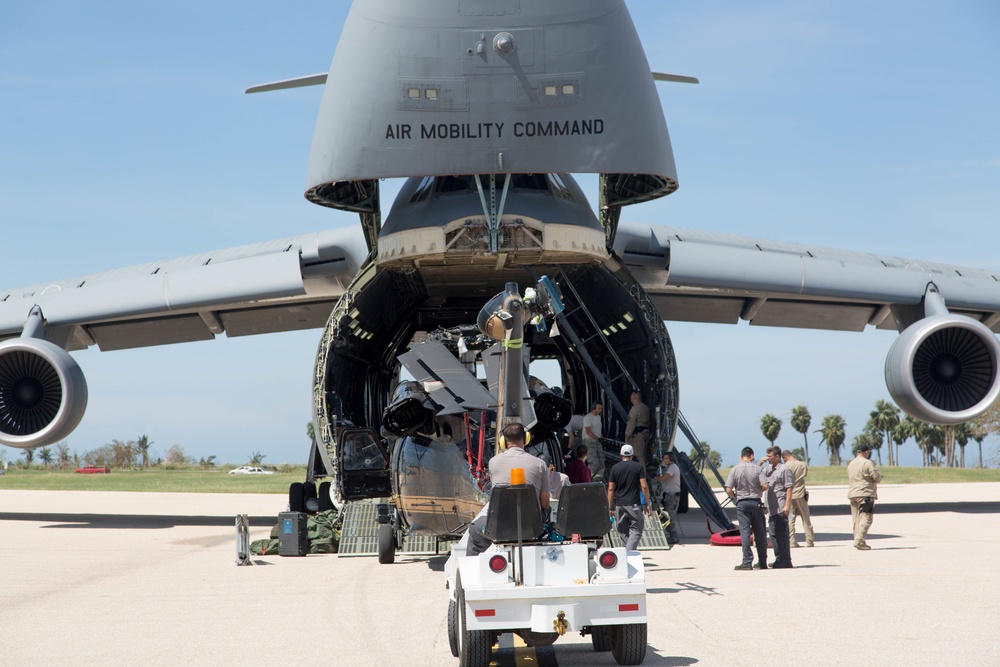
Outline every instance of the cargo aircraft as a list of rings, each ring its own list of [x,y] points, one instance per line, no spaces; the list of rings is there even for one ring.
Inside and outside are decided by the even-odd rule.
[[[624,207],[670,195],[679,184],[656,81],[692,81],[687,77],[652,73],[624,0],[354,0],[328,72],[253,87],[248,93],[324,84],[308,167],[305,197],[313,204],[358,214],[359,224],[0,292],[0,443],[29,449],[61,441],[84,419],[88,386],[72,352],[96,345],[102,351],[312,328],[323,329],[314,366],[312,416],[317,436],[310,458],[310,479],[290,490],[294,505],[307,506],[317,493],[313,478],[330,475],[333,488],[318,490],[319,504],[384,497],[380,541],[391,547],[403,532],[451,537],[461,533],[486,499],[485,463],[493,449],[499,403],[495,344],[476,327],[480,311],[511,284],[556,296],[535,312],[523,335],[526,358],[554,360],[560,370],[562,394],[529,377],[518,387],[535,446],[554,450],[565,419],[603,401],[605,433],[621,433],[631,390],[640,390],[653,412],[654,441],[670,447],[679,425],[677,365],[664,320],[861,331],[869,326],[900,332],[884,364],[887,388],[899,407],[920,420],[945,424],[966,421],[985,411],[1000,395],[1000,274],[969,268],[620,220]],[[599,206],[595,212],[572,174],[597,174]],[[379,183],[392,177],[406,180],[385,214]]]

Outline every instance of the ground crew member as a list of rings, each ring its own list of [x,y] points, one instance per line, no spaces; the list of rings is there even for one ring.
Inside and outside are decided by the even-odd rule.
[[[851,504],[855,548],[864,551],[871,550],[866,541],[867,533],[873,521],[873,514],[874,502],[877,498],[877,485],[882,479],[882,475],[870,460],[871,451],[867,444],[860,444],[857,449],[855,458],[848,465],[848,474],[849,484],[848,497]]]
[[[641,400],[641,392],[633,391],[630,398],[632,406],[628,414],[624,437],[625,441],[632,446],[639,463],[645,468],[647,463],[647,455],[650,432],[650,419],[649,408]]]
[[[763,507],[761,503],[761,496],[766,487],[761,470],[756,464],[753,448],[746,446],[741,452],[740,462],[730,470],[725,483],[725,492],[736,504],[743,556],[742,563],[734,568],[737,570],[767,569],[767,540]],[[751,533],[754,540],[759,562],[753,566],[753,556],[751,548]]]
[[[669,522],[667,527],[668,535],[668,546],[680,543],[677,531],[677,513],[681,488],[680,470],[675,461],[673,452],[665,452],[662,459],[663,473],[654,479],[664,485],[663,500],[663,507],[668,516]]]
[[[775,559],[772,569],[793,568],[790,557],[789,538],[789,523],[788,518],[791,510],[794,481],[791,471],[784,466],[781,457],[781,449],[776,446],[767,447],[767,464],[765,475],[767,479],[766,502],[769,513],[769,523],[770,533],[773,543]]]
[[[805,486],[805,479],[808,473],[807,465],[795,458],[789,450],[783,450],[782,455],[786,467],[792,472],[794,483],[792,494],[792,512],[789,518],[789,539],[790,547],[795,548],[799,546],[796,537],[796,518],[801,516],[804,529],[807,547],[814,547],[814,531],[811,522],[808,501],[808,493]]]
[[[501,431],[506,443],[506,450],[492,457],[489,462],[490,478],[493,486],[509,485],[511,481],[511,471],[515,468],[523,468],[525,483],[533,485],[538,492],[539,503],[544,517],[548,513],[550,494],[549,489],[548,468],[542,460],[525,451],[526,431],[521,423],[510,423]],[[471,556],[484,552],[493,542],[483,534],[487,519],[487,514],[484,510],[470,525],[467,547],[467,555]]]
[[[643,511],[647,514],[651,513],[649,489],[647,485],[645,468],[634,459],[634,452],[631,445],[622,445],[620,452],[622,460],[611,468],[608,486],[608,501],[617,531],[625,547],[629,550],[636,550],[640,541],[644,527]],[[643,509],[640,490],[647,501]]]
[[[603,407],[600,402],[595,402],[592,406],[591,412],[585,415],[583,422],[582,439],[588,450],[588,456],[587,463],[592,475],[593,480],[604,479],[606,469],[603,450],[600,442],[603,436],[601,414]]]

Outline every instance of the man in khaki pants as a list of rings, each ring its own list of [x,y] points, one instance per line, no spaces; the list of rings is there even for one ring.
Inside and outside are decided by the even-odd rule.
[[[805,463],[794,458],[793,454],[788,450],[783,450],[782,455],[786,467],[792,472],[794,483],[792,494],[792,512],[789,522],[789,535],[790,547],[798,547],[796,536],[796,518],[801,516],[805,534],[807,547],[814,547],[814,533],[810,518],[809,506],[806,496],[805,479],[808,473],[807,467]]]
[[[873,513],[874,501],[877,497],[877,485],[882,479],[882,475],[870,460],[870,447],[866,444],[861,444],[856,450],[856,458],[849,463],[848,468],[849,487],[848,496],[851,506],[854,529],[854,547],[863,551],[871,550],[866,541],[867,534],[873,520]]]

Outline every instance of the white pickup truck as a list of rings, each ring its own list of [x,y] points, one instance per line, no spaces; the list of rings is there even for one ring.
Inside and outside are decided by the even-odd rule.
[[[610,526],[605,487],[599,483],[565,487],[555,512],[554,531],[565,540],[536,537],[543,532],[537,495],[531,486],[493,488],[485,533],[494,543],[482,554],[466,556],[468,536],[454,546],[444,569],[449,590],[448,625],[450,646],[461,667],[489,667],[493,647],[502,633],[518,633],[528,646],[548,646],[569,631],[591,636],[594,651],[611,651],[618,665],[640,665],[646,656],[647,634],[644,574],[641,553],[620,547],[601,546]]]

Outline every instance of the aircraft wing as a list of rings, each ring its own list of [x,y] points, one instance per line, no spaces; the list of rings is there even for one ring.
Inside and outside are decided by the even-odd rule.
[[[103,351],[209,339],[220,333],[237,336],[320,327],[324,326],[333,306],[359,271],[368,254],[361,229],[353,226],[157,262],[0,292],[0,339],[19,336],[31,309],[38,305],[47,324],[47,338],[71,351],[97,344]]]
[[[622,222],[618,228],[614,248],[641,284],[663,317],[669,320],[736,324],[741,318],[755,325],[857,331],[868,326],[896,330],[923,316],[923,298],[931,282],[937,287],[950,313],[969,316],[1000,333],[1000,273],[894,257],[679,228]]]

